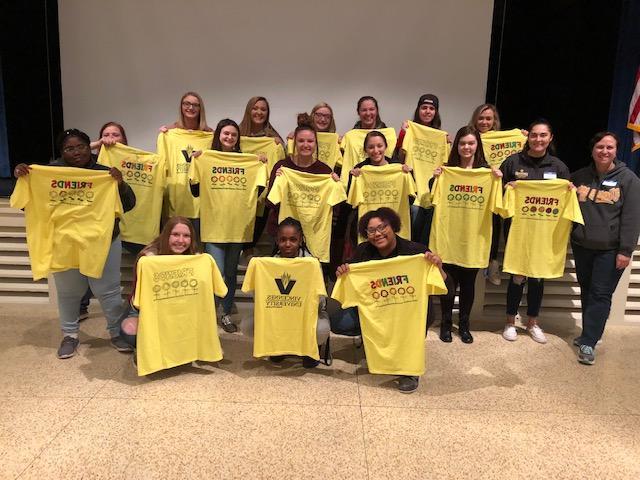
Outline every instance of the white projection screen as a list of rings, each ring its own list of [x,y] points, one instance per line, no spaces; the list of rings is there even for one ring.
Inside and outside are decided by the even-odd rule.
[[[403,121],[412,116],[420,94],[433,93],[439,97],[443,128],[453,136],[458,128],[468,122],[473,109],[485,99],[493,4],[491,0],[461,0],[449,3],[439,0],[325,0],[317,2],[298,0],[245,0],[227,1],[205,0],[58,0],[64,119],[65,126],[83,129],[95,140],[101,125],[111,120],[124,124],[130,145],[154,151],[158,127],[176,121],[180,96],[189,89],[200,93],[204,100],[208,124],[213,128],[220,119],[228,117],[240,122],[248,99],[255,95],[265,96],[271,104],[271,122],[283,137],[295,127],[296,113],[310,110],[317,102],[326,101],[333,107],[339,134],[351,129],[356,119],[356,101],[362,95],[372,95],[379,100],[381,118],[391,127],[398,129]]]

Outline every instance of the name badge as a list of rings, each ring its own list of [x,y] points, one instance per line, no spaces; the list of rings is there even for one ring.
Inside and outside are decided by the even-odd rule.
[[[544,172],[543,177],[545,180],[548,179],[557,179],[557,175],[556,172]]]
[[[603,181],[602,185],[605,186],[609,187],[613,187],[617,186],[617,181],[613,180],[606,180],[604,181]]]

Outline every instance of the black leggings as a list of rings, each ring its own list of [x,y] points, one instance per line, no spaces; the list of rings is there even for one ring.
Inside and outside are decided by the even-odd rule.
[[[510,316],[514,316],[518,313],[518,309],[523,295],[524,284],[528,284],[527,293],[527,316],[532,317],[538,317],[541,305],[544,289],[544,279],[532,278],[528,278],[519,285],[514,282],[514,276],[511,274],[507,290],[507,306],[506,313]]]
[[[459,297],[459,318],[461,323],[468,323],[471,310],[474,301],[476,276],[479,269],[475,268],[467,268],[450,264],[444,264],[443,269],[447,275],[445,282],[448,290],[448,294],[440,296],[440,301],[443,320],[451,321],[452,313],[456,291],[459,285],[460,292]]]

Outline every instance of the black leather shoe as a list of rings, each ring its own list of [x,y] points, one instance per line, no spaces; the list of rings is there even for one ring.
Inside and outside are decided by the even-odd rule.
[[[415,376],[402,376],[398,378],[398,390],[404,393],[413,393],[418,387],[419,382],[419,378]]]
[[[302,360],[303,369],[304,368],[308,369],[317,367],[319,365],[320,361],[307,356],[304,356]]]
[[[445,328],[441,327],[439,337],[441,341],[446,343],[450,343],[452,342],[452,338],[451,329],[449,328]]]
[[[468,328],[467,328],[461,327],[463,328],[459,328],[459,335],[463,343],[468,344],[473,343],[473,337],[470,332]]]

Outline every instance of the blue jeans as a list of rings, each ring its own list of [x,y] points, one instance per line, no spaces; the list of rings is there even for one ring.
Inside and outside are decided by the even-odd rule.
[[[243,247],[243,243],[205,243],[205,251],[212,256],[223,278],[228,289],[228,293],[222,300],[222,310],[223,314],[229,314],[231,311],[235,295],[237,280],[237,273],[239,260]]]
[[[358,311],[357,307],[351,307],[344,309],[340,308],[330,316],[330,323],[331,331],[336,334],[350,336],[356,336],[361,335],[361,331]]]
[[[112,243],[106,260],[101,278],[97,279],[85,276],[77,269],[73,269],[62,272],[53,273],[57,293],[60,324],[64,335],[77,334],[79,327],[77,318],[81,300],[89,287],[99,301],[107,322],[107,329],[112,337],[119,336],[120,323],[123,307],[120,284],[120,269],[122,252],[121,239],[117,238]]]
[[[581,344],[593,347],[602,336],[610,312],[612,296],[624,270],[616,270],[616,258],[617,252],[613,250],[593,250],[582,247],[572,242],[572,246],[575,262],[577,278],[580,285],[581,293],[582,327]]]

